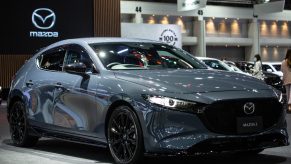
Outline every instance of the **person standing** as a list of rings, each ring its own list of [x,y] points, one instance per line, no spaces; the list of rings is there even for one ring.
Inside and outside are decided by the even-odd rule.
[[[282,63],[281,66],[281,70],[283,73],[283,85],[285,86],[286,90],[287,101],[288,107],[288,112],[291,112],[291,49],[289,49],[286,54],[285,58]]]
[[[252,75],[257,78],[263,80],[262,64],[261,58],[259,54],[257,54],[256,56],[255,54],[254,61],[254,68],[252,70]]]

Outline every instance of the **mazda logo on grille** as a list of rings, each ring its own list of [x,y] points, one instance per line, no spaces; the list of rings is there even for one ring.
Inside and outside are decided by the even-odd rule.
[[[255,104],[251,102],[249,102],[245,104],[243,108],[244,108],[244,113],[248,115],[250,115],[254,113],[255,111]]]
[[[55,13],[50,9],[46,8],[39,8],[34,11],[32,15],[32,21],[35,27],[39,29],[46,30],[51,28],[55,25],[56,17]]]

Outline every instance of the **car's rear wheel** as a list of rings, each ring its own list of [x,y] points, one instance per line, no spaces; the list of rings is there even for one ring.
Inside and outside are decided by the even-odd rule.
[[[21,147],[29,147],[34,146],[37,142],[39,138],[39,137],[29,135],[29,127],[27,119],[26,111],[24,103],[20,101],[16,101],[12,106],[11,111],[10,109],[9,121],[11,138],[14,144],[15,145]]]
[[[107,128],[107,134],[109,147],[111,154],[117,164],[131,164],[139,162],[142,159],[144,150],[143,141],[142,131],[136,114],[132,111],[130,107],[126,106],[120,106],[115,109],[112,113],[109,120]]]

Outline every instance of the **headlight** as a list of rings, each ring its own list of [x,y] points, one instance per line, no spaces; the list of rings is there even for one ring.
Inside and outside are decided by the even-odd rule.
[[[168,108],[173,110],[189,112],[200,113],[204,112],[204,109],[202,112],[201,104],[194,102],[187,101],[175,99],[175,98],[164,97],[162,96],[157,96],[143,95],[144,99],[151,103],[159,106]]]
[[[280,103],[284,103],[283,95],[282,92],[274,88],[273,87],[273,91],[277,98]]]

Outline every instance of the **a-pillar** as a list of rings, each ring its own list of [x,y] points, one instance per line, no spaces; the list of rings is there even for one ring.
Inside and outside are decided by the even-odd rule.
[[[245,57],[246,61],[253,61],[253,59],[256,54],[260,54],[261,52],[260,40],[260,36],[259,23],[257,18],[253,18],[252,22],[249,25],[249,38],[253,39],[252,40],[252,46],[246,50],[246,55]]]
[[[197,37],[197,47],[195,56],[204,57],[206,57],[206,46],[205,35],[206,37],[205,30],[205,21],[203,17],[204,16],[199,16],[197,21],[194,22],[195,26],[193,27],[197,28],[195,30],[195,34]]]
[[[143,21],[142,14],[139,12],[138,11],[135,15],[134,22],[135,23],[139,24],[144,22]]]

